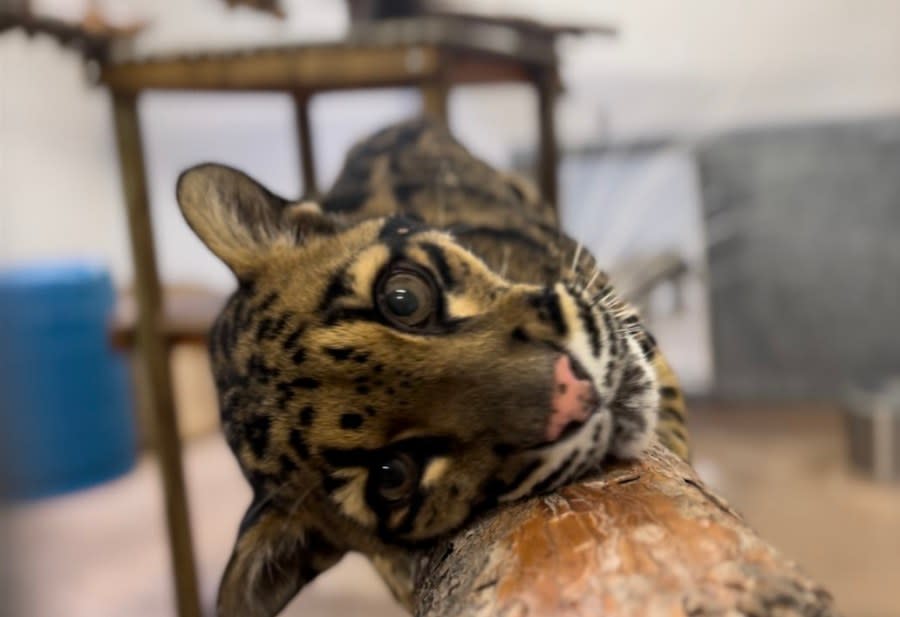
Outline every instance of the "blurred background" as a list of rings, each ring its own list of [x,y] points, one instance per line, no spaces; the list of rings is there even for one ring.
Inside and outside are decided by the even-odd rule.
[[[135,139],[110,93],[150,83],[135,100],[152,231],[172,353],[172,378],[200,602],[207,614],[250,493],[221,437],[202,333],[234,281],[183,224],[173,196],[176,177],[187,166],[212,159],[243,169],[277,192],[292,197],[328,189],[352,143],[386,124],[419,113],[429,96],[414,79],[378,84],[379,49],[401,49],[405,71],[422,71],[432,47],[450,50],[466,67],[440,74],[449,126],[465,145],[496,167],[515,169],[554,189],[563,227],[590,248],[644,312],[690,396],[696,467],[767,538],[833,591],[840,607],[850,617],[896,617],[900,610],[900,308],[900,5],[894,0],[721,1],[527,0],[358,1],[316,0],[6,0],[0,7],[0,361],[0,580],[7,590],[1,609],[14,616],[137,617],[176,614],[164,503],[178,481],[160,482],[157,461],[170,445],[141,396],[142,375],[132,370],[136,349],[136,280],[125,197],[134,160],[120,164],[117,136],[126,152]],[[286,615],[402,615],[362,559],[351,556],[292,603]],[[352,61],[341,87],[305,96],[235,87],[238,74],[256,76],[324,49],[344,52]],[[555,127],[556,174],[548,173],[547,126]],[[556,101],[550,109],[534,87],[549,84]],[[195,68],[223,60],[233,73]],[[175,67],[173,82],[159,77],[162,66]],[[132,234],[149,237],[131,216]],[[232,84],[224,93],[204,79]],[[298,145],[298,124],[311,152]]]

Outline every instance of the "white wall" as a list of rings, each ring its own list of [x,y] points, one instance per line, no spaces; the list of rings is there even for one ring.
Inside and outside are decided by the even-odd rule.
[[[600,130],[613,139],[673,129],[692,138],[715,129],[739,124],[895,112],[900,108],[900,4],[897,0],[618,0],[447,0],[474,10],[506,10],[554,21],[579,24],[606,23],[620,27],[620,36],[615,39],[570,39],[564,48],[566,82],[570,89],[571,106],[560,118],[566,138],[577,142]]]
[[[802,118],[898,112],[900,106],[900,3],[895,0],[754,0],[640,0],[554,0],[479,0],[479,6],[530,10],[546,18],[613,21],[622,28],[618,40],[571,40],[562,46],[569,92],[558,114],[562,135],[567,144],[675,133],[688,140],[724,126]],[[28,40],[20,33],[0,34],[0,263],[50,256],[89,254],[107,261],[120,283],[131,279],[108,102],[105,93],[87,86],[75,56],[43,38]],[[192,163],[213,158],[244,167],[289,196],[300,191],[290,108],[285,100],[269,95],[220,96],[160,94],[149,95],[141,104],[162,270],[167,280],[197,281],[224,288],[231,283],[226,273],[199,246],[176,215],[172,190],[178,170]],[[113,17],[149,17],[153,24],[139,44],[146,51],[285,41],[338,36],[347,21],[337,0],[294,0],[285,4],[294,18],[284,23],[246,11],[227,11],[219,0],[117,0],[104,3]],[[452,100],[453,124],[467,143],[494,163],[507,163],[511,151],[534,141],[534,101],[524,88],[500,88],[478,95],[465,93]],[[412,111],[417,105],[413,94],[393,92],[374,97],[326,96],[313,107],[320,170],[326,179],[334,176],[345,146],[371,128]],[[35,8],[75,17],[83,8],[82,0],[41,0]]]

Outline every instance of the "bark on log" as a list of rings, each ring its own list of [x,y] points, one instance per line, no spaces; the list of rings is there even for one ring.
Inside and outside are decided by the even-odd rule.
[[[572,617],[576,616],[633,617],[738,617],[823,617],[837,615],[830,595],[753,532],[727,503],[703,485],[691,467],[657,444],[644,460],[616,465],[600,477],[489,513],[425,554],[418,562],[414,597],[417,617]]]

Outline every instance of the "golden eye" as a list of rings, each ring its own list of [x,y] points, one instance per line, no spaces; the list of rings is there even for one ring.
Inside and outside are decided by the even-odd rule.
[[[386,277],[380,287],[377,300],[380,310],[386,319],[396,324],[407,327],[414,327],[426,324],[434,313],[436,309],[436,293],[432,284],[426,279],[424,275],[415,271],[403,269],[390,274]]]
[[[372,482],[379,497],[390,503],[400,502],[410,497],[417,488],[419,477],[419,470],[418,465],[408,454],[400,453],[380,463],[372,471]]]

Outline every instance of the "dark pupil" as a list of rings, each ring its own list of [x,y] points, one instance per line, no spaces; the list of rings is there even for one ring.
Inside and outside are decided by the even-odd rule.
[[[396,315],[405,317],[413,315],[419,308],[419,300],[410,290],[402,288],[397,288],[388,292],[386,300],[388,306],[392,312]]]
[[[385,489],[397,489],[403,487],[407,480],[407,468],[400,462],[395,460],[384,463],[380,466],[379,481],[380,488]]]

